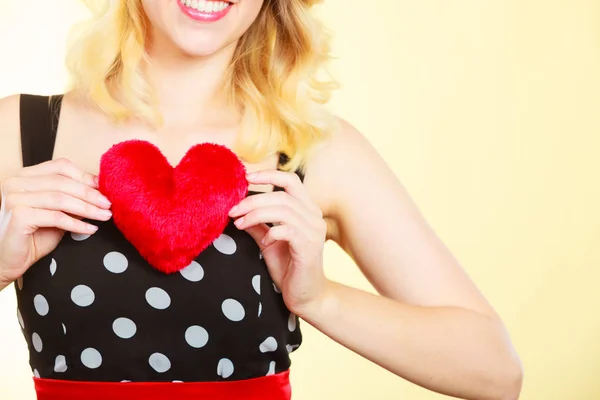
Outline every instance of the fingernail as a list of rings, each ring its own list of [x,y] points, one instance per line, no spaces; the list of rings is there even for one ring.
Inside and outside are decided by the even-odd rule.
[[[232,207],[232,208],[229,213],[229,215],[233,215],[239,210],[239,206],[235,205],[237,206]]]
[[[100,198],[100,202],[101,202],[103,206],[108,207],[112,206],[111,205],[111,203],[106,197],[102,196]]]
[[[247,178],[254,178],[259,174],[255,172],[254,172],[253,173],[247,174]]]
[[[95,185],[98,186],[99,184],[99,180],[98,176],[94,176],[93,180]]]
[[[234,223],[238,228],[242,223],[244,219],[244,217],[240,217],[242,218],[237,219]]]
[[[109,219],[112,217],[112,212],[108,210],[99,210],[98,212],[98,216],[102,218]]]
[[[98,229],[98,227],[94,225],[90,224],[87,224],[87,227],[88,231],[93,233],[97,231]]]

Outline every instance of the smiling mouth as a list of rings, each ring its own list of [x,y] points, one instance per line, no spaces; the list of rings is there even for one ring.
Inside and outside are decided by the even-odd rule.
[[[215,13],[220,13],[230,7],[234,3],[227,1],[201,0],[177,0],[184,6],[190,8],[199,12],[208,14]]]

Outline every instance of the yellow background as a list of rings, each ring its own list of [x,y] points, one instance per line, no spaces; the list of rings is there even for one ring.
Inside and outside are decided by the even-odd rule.
[[[336,34],[334,72],[344,85],[331,106],[365,133],[397,173],[421,207],[424,214],[505,319],[526,367],[522,400],[577,400],[600,399],[600,179],[600,2],[596,0],[421,0],[417,1],[375,0],[364,1],[328,0],[321,12]],[[84,15],[76,0],[0,0],[0,96],[17,92],[60,93],[66,78],[63,64],[65,36],[72,22]],[[415,399],[419,400],[444,398],[401,380],[358,357],[304,324],[305,344],[293,357],[293,381],[296,400],[343,399],[352,400]],[[15,315],[14,293],[12,287],[0,293],[0,399],[33,399],[26,349]],[[326,268],[330,277],[357,286],[369,288],[350,260],[333,245],[327,249]]]

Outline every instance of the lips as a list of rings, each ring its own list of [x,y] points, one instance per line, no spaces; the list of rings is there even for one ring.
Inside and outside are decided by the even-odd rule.
[[[229,1],[217,0],[177,0],[177,2],[184,14],[196,21],[203,22],[213,22],[222,19],[229,11],[232,7],[234,3]]]

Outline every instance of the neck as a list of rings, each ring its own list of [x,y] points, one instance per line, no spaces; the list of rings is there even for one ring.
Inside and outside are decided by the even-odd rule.
[[[223,111],[227,112],[229,108],[225,94],[222,90],[226,76],[225,76],[235,50],[235,43],[209,56],[203,57],[194,57],[184,54],[172,45],[155,40],[148,50],[151,62],[145,66],[145,72],[156,94],[160,111],[164,118],[165,126],[197,124],[200,120],[219,114]]]

